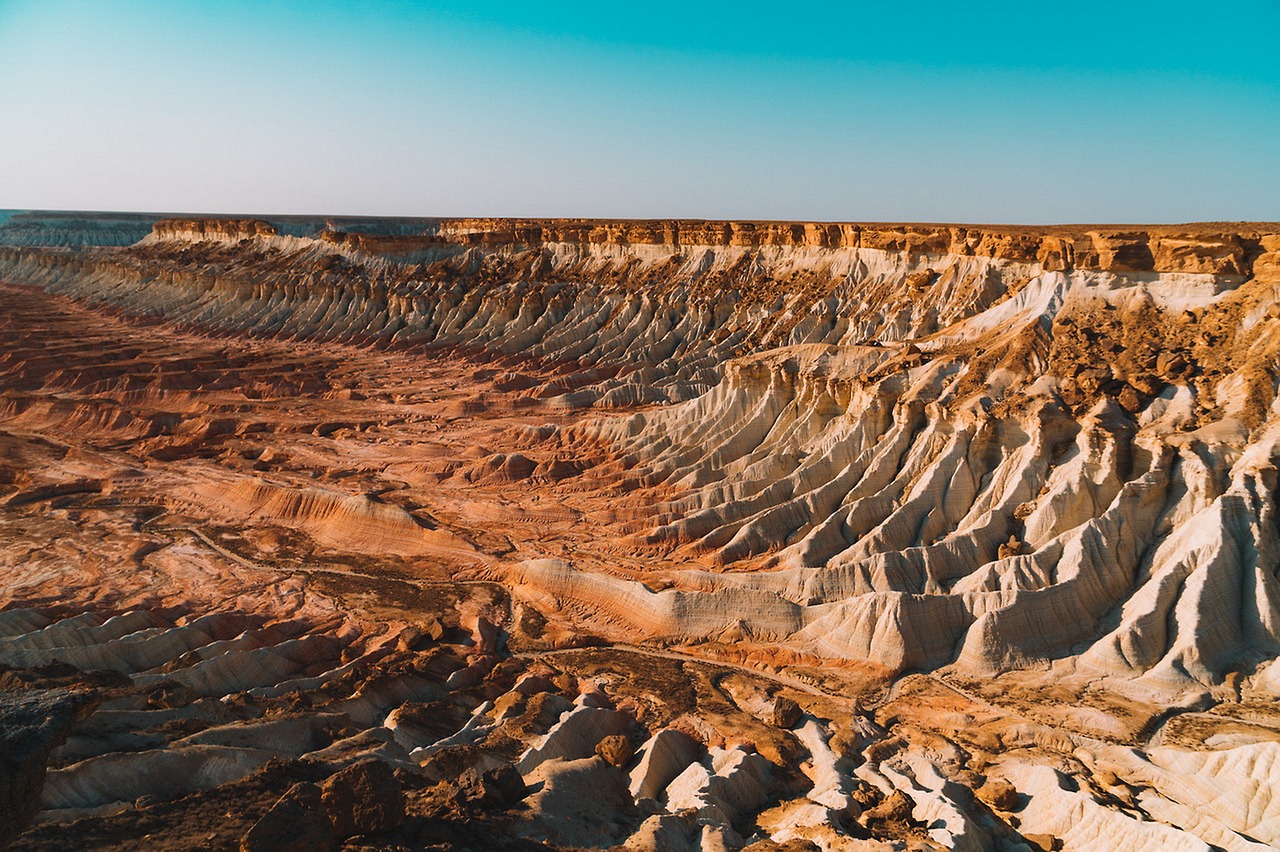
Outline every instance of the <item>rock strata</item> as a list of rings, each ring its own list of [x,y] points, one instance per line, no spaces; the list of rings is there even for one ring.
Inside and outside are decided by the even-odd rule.
[[[292,847],[737,849],[1266,848],[1276,845],[1280,682],[1280,224],[1043,227],[846,223],[151,216],[3,212],[0,231],[0,661],[7,831],[15,849]]]

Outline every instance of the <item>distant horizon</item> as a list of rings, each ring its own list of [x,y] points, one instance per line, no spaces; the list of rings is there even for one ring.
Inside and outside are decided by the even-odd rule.
[[[793,219],[730,217],[651,216],[647,217],[613,216],[544,216],[512,214],[493,215],[473,214],[417,214],[395,215],[328,213],[229,212],[185,210],[122,210],[39,208],[0,208],[0,213],[66,214],[94,216],[126,216],[172,218],[259,219],[320,219],[419,220],[427,221],[459,219],[543,221],[621,222],[714,222],[756,224],[912,225],[942,227],[1080,228],[1216,226],[1280,226],[1280,220],[1221,220],[1145,222],[1098,221],[1094,222],[1002,222],[797,218]]]

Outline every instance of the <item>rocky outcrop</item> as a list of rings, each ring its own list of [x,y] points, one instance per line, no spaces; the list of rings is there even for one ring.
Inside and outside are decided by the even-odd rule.
[[[330,228],[300,237],[296,223],[232,219],[169,219],[129,250],[87,257],[14,250],[0,253],[0,275],[129,310],[205,328],[370,345],[428,346],[539,360],[565,368],[563,377],[526,395],[559,406],[621,405],[690,399],[719,381],[718,365],[735,355],[777,346],[816,343],[842,346],[920,338],[1011,301],[989,319],[1015,311],[1032,299],[1052,301],[1073,285],[1146,285],[1158,300],[1221,292],[1249,279],[1256,261],[1265,281],[1277,236],[1264,226],[1227,229],[1208,226],[1121,231],[834,224],[457,220],[424,223],[416,235]]]
[[[160,220],[154,224],[149,238],[154,241],[178,241],[201,242],[226,241],[237,242],[248,239],[275,236],[278,232],[268,221],[259,219],[170,218]]]
[[[534,746],[527,751],[515,765],[522,774],[528,774],[548,760],[580,760],[594,755],[597,746],[604,738],[626,732],[632,723],[625,715],[613,710],[583,706],[564,714],[556,725]]]
[[[325,813],[320,791],[314,784],[300,783],[291,788],[250,830],[242,839],[239,847],[242,852],[267,852],[271,850],[288,850],[292,852],[307,850],[336,850],[340,845],[332,830]]]
[[[55,691],[56,692],[0,693],[0,848],[6,848],[26,827],[40,810],[47,765],[52,751],[62,743],[75,723],[93,708],[92,696],[82,693]]]
[[[399,826],[405,818],[405,799],[400,786],[388,765],[375,759],[352,765],[336,773],[325,781],[321,788],[321,799],[325,813],[336,836],[343,839],[359,834],[376,834],[391,830]]]
[[[665,796],[667,808],[674,813],[693,809],[699,820],[704,820],[713,825],[731,826],[745,815],[760,807],[768,798],[766,786],[770,769],[768,761],[759,755],[743,749],[722,750],[713,748],[704,760],[691,764],[666,787]]]
[[[1267,224],[1053,227],[588,220],[397,220],[169,217],[128,248],[0,248],[0,517],[0,685],[30,690],[90,684],[108,697],[49,754],[43,815],[18,844],[127,845],[163,827],[187,845],[331,846],[359,833],[364,845],[606,844],[636,849],[845,848],[883,843],[936,848],[1256,848],[1273,842],[1280,638],[1280,401],[1280,227]],[[193,830],[218,823],[217,842]]]
[[[665,729],[654,734],[639,750],[641,758],[630,774],[630,790],[634,798],[656,800],[675,778],[699,758],[703,750],[702,746],[681,730]]]
[[[634,816],[634,807],[627,793],[625,776],[620,770],[607,764],[597,756],[573,760],[553,759],[542,764],[525,779],[537,789],[526,801],[535,817],[527,833],[538,840],[550,841],[555,846],[608,848],[622,841],[629,835]]]
[[[323,850],[340,848],[344,840],[357,835],[380,834],[396,829],[405,819],[405,800],[400,785],[385,764],[377,761],[364,761],[337,772],[319,785],[303,782],[291,787],[246,834],[240,842],[241,852],[256,852],[270,850]]]

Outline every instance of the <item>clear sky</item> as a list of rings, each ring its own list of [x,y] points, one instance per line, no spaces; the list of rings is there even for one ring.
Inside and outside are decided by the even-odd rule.
[[[0,0],[0,207],[333,214],[675,217],[993,222],[1169,222],[1236,219],[1280,220],[1280,0],[1205,2],[847,2],[621,3],[98,0]]]

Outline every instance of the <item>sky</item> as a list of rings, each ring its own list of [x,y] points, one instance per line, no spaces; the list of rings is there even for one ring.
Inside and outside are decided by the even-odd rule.
[[[0,0],[0,208],[283,214],[653,217],[1050,224],[1280,219],[1280,0],[1241,0],[1228,4],[1112,0],[1049,5],[1020,2],[723,3],[311,2],[144,0]]]

